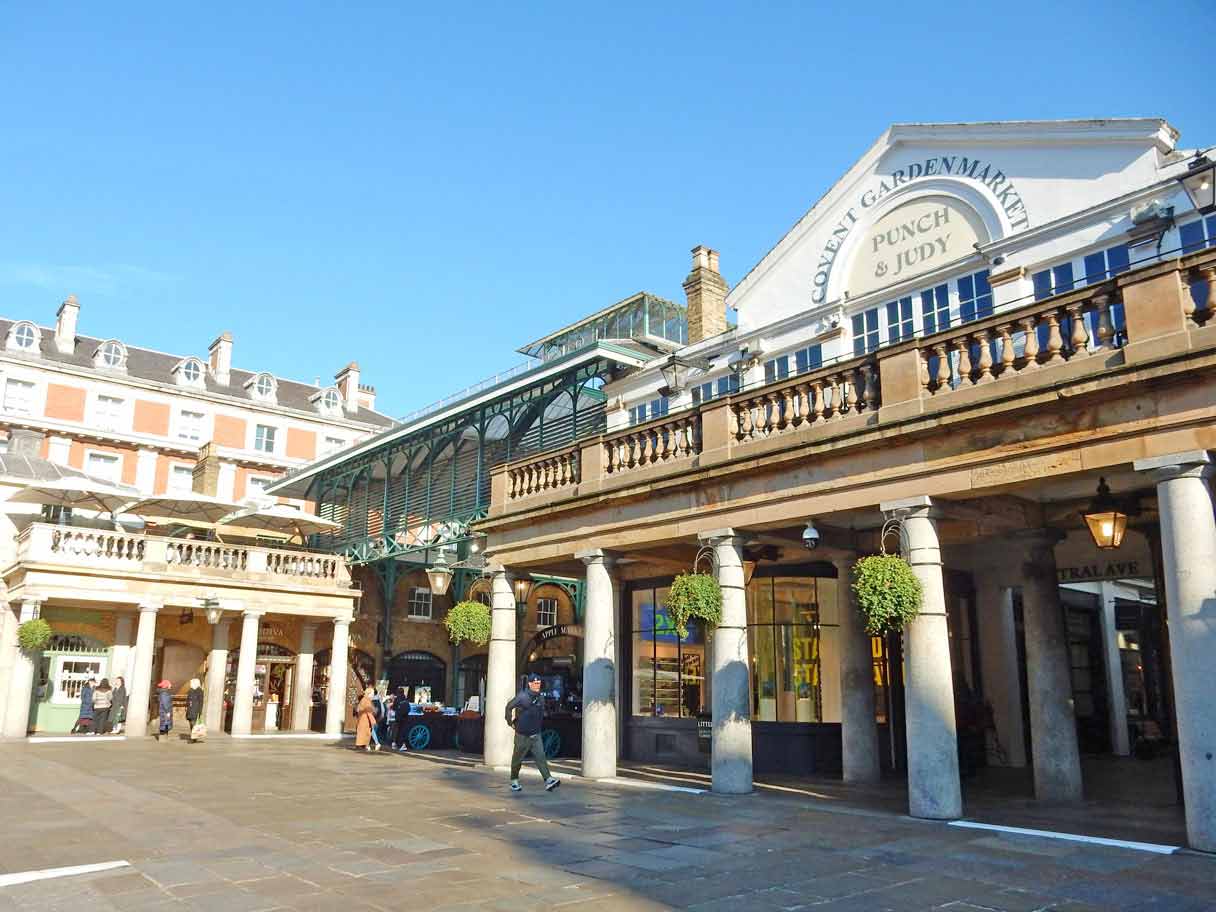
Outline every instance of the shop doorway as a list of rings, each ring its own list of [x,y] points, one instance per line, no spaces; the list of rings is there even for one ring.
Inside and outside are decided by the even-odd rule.
[[[46,649],[42,652],[32,697],[30,730],[42,733],[67,733],[72,729],[79,715],[81,689],[86,681],[92,678],[99,682],[104,678],[125,674],[125,670],[109,671],[110,648],[94,639],[79,634],[54,635]]]
[[[276,731],[291,728],[291,702],[293,698],[296,667],[296,654],[285,647],[271,643],[260,642],[254,668],[254,691],[252,731]],[[229,652],[225,680],[226,730],[231,731],[231,714],[240,652],[239,648]]]
[[[446,694],[446,663],[431,653],[419,651],[408,651],[396,654],[385,664],[383,677],[387,679],[390,692],[395,693],[399,687],[405,687],[410,701],[420,703],[444,703]]]

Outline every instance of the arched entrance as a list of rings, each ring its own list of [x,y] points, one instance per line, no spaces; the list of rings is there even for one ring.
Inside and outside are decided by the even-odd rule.
[[[385,663],[383,675],[387,680],[390,692],[396,692],[398,687],[405,687],[412,702],[434,702],[443,703],[446,695],[446,663],[429,652],[415,651],[405,651],[394,656]]]

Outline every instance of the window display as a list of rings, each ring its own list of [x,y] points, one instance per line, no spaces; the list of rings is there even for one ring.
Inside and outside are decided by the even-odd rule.
[[[633,646],[632,697],[633,714],[642,716],[693,717],[708,710],[709,704],[706,682],[706,639],[703,625],[695,619],[688,624],[688,637],[680,638],[667,613],[665,602],[668,587],[635,589],[631,595],[632,640]]]

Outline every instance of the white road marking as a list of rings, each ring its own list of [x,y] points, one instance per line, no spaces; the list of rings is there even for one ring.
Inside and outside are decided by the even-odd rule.
[[[129,862],[124,860],[118,860],[84,865],[54,868],[0,875],[0,888],[31,882],[98,872],[129,866]]]
[[[1065,833],[1034,829],[988,824],[963,820],[949,821],[951,826],[1054,839],[1129,849],[1160,854],[1172,854],[1180,850],[1180,846],[1174,846]]]

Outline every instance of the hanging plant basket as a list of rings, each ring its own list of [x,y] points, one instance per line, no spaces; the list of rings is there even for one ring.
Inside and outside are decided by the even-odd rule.
[[[711,628],[720,624],[722,613],[722,592],[715,576],[710,574],[694,572],[678,575],[672,583],[666,602],[669,619],[682,639],[688,636],[687,625],[691,619],[698,618]]]
[[[491,631],[491,615],[489,607],[478,601],[461,601],[454,605],[448,612],[444,622],[449,634],[450,641],[455,644],[467,641],[479,645],[484,645],[489,642]]]
[[[918,616],[922,603],[922,586],[911,567],[902,557],[883,554],[862,558],[855,564],[853,587],[859,611],[863,618],[866,632],[872,636],[880,636],[899,630]]]
[[[887,553],[887,540],[894,534],[902,552],[905,531],[901,519],[892,516],[883,525],[879,539],[881,553],[860,559],[854,566],[853,590],[866,631],[870,636],[881,636],[900,630],[915,619],[921,611],[923,596],[921,583],[908,562],[900,555]]]
[[[50,641],[52,636],[52,629],[47,621],[39,618],[27,621],[19,625],[17,633],[20,647],[23,651],[30,653],[38,652],[44,649]]]

